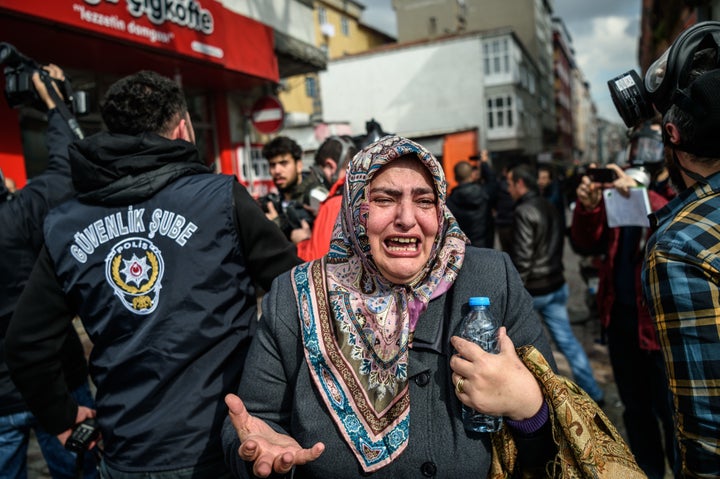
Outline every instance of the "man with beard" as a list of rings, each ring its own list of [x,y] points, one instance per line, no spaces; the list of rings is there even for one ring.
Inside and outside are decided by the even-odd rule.
[[[664,357],[676,414],[675,429],[679,444],[682,477],[720,477],[720,313],[720,174],[720,143],[717,138],[720,127],[720,72],[717,54],[720,48],[715,39],[720,33],[720,22],[705,22],[694,27],[703,28],[695,49],[670,47],[666,65],[674,67],[677,51],[682,53],[683,67],[679,78],[673,79],[663,64],[656,70],[654,64],[649,71],[673,80],[666,99],[669,108],[663,109],[663,135],[669,172],[672,180],[680,195],[650,217],[655,231],[648,243],[642,277],[645,296],[656,327]],[[685,31],[679,44],[688,45],[695,38]]]
[[[624,170],[613,164],[607,166],[616,172],[618,178],[611,184],[603,185],[584,175],[576,189],[577,201],[570,230],[571,243],[576,253],[599,257],[599,285],[597,295],[598,312],[608,345],[608,351],[615,381],[624,408],[623,420],[627,433],[629,445],[639,465],[650,479],[662,479],[665,475],[665,457],[672,468],[676,463],[676,457],[671,406],[662,354],[641,289],[640,277],[644,247],[649,235],[648,228],[637,226],[608,227],[603,193],[603,186],[612,188],[623,196],[629,195],[630,188],[646,186],[652,211],[657,211],[676,195],[668,183],[666,170],[663,166],[663,147],[659,121],[654,123],[648,122],[632,130],[628,161],[631,167]]]
[[[313,224],[315,214],[310,207],[311,201],[311,191],[321,184],[311,172],[303,173],[302,149],[295,141],[288,137],[281,136],[274,139],[265,145],[262,152],[263,156],[269,163],[269,170],[278,193],[272,193],[263,197],[259,201],[268,218],[277,224],[288,239],[293,239],[292,231],[304,228],[303,221],[307,222],[307,226],[311,229]]]

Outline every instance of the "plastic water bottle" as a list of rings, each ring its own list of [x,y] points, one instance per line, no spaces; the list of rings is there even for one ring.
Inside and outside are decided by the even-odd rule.
[[[483,350],[495,354],[499,353],[498,338],[499,323],[489,312],[489,306],[490,302],[488,297],[471,297],[469,301],[470,311],[463,319],[458,336],[471,341],[480,346]],[[502,416],[493,416],[481,413],[463,404],[462,409],[463,424],[466,430],[476,432],[495,432],[501,429],[503,420]]]

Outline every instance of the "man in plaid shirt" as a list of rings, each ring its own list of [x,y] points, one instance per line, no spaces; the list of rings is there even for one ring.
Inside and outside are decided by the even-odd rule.
[[[663,352],[674,402],[676,432],[679,442],[683,477],[720,477],[720,173],[720,71],[716,55],[720,48],[717,44],[709,48],[711,63],[701,66],[697,65],[703,50],[691,56],[695,70],[689,74],[690,84],[674,91],[670,107],[664,115],[663,122],[666,159],[673,183],[680,194],[652,216],[651,224],[656,229],[647,246],[643,277],[644,294],[655,323]]]

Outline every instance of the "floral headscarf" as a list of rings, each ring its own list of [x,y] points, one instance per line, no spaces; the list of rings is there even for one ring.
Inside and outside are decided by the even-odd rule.
[[[467,239],[446,206],[446,184],[442,167],[434,156],[418,143],[396,136],[387,136],[359,152],[348,165],[341,211],[335,225],[330,250],[324,258],[298,266],[292,272],[303,334],[305,356],[317,388],[338,428],[365,471],[374,471],[390,463],[404,450],[408,443],[410,403],[408,381],[408,353],[417,321],[431,299],[441,295],[451,287],[463,262]],[[437,196],[439,229],[423,274],[410,285],[393,284],[380,274],[373,260],[366,229],[369,209],[366,191],[374,176],[385,165],[405,155],[415,155],[431,174]]]

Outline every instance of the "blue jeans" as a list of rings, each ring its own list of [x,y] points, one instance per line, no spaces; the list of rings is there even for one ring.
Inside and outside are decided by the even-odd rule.
[[[569,292],[567,282],[562,287],[552,293],[533,297],[533,307],[541,315],[550,334],[557,347],[566,358],[571,369],[575,383],[587,392],[590,397],[596,401],[601,401],[604,395],[594,378],[591,366],[585,351],[575,336],[571,327],[567,310],[567,303]]]
[[[76,455],[63,447],[57,437],[48,433],[38,424],[36,419],[30,412],[26,411],[0,417],[0,479],[27,479],[27,452],[31,429],[35,432],[36,437],[49,471],[53,479],[75,479]],[[94,402],[87,382],[71,393],[78,404],[89,407],[94,407]],[[94,479],[98,477],[95,458],[89,452],[85,455],[84,468],[84,479]]]

